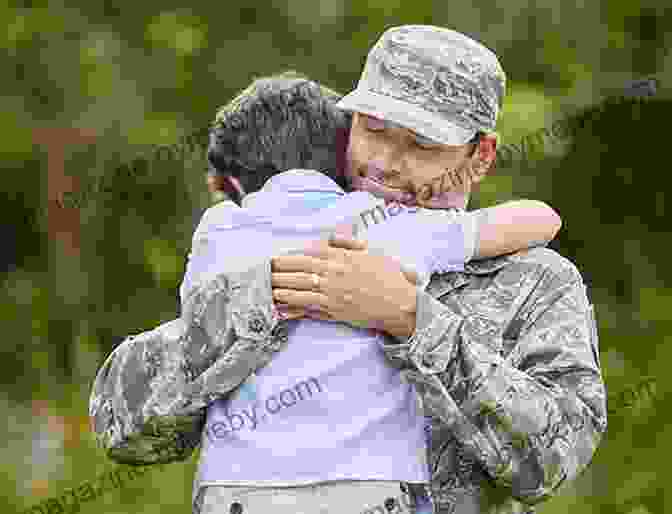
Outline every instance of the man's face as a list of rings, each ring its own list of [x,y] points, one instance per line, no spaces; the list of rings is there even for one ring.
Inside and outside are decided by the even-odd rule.
[[[405,193],[407,199],[414,198],[419,205],[431,206],[432,201],[428,199],[443,192],[442,204],[465,208],[472,183],[480,181],[492,159],[483,159],[480,150],[475,152],[475,144],[452,146],[435,143],[409,130],[361,113],[354,112],[347,154],[349,176],[366,177],[385,186],[389,190],[400,194]],[[492,139],[486,138],[486,148],[491,146]]]

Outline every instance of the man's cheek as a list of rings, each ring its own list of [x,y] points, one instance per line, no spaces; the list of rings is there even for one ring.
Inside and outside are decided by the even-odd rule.
[[[353,143],[351,142],[347,149],[345,156],[345,172],[346,176],[351,184],[352,185],[353,178],[357,177],[358,161],[355,156],[356,151],[353,150]]]

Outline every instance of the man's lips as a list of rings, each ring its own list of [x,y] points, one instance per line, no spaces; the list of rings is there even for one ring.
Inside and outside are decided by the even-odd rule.
[[[352,185],[354,189],[369,192],[375,196],[389,201],[393,201],[412,206],[415,205],[415,196],[413,193],[403,189],[395,188],[385,185],[382,181],[369,176],[366,177],[356,176],[353,178]]]
[[[412,207],[419,205],[415,193],[410,191],[392,187],[385,184],[382,180],[369,176],[364,177],[358,176],[353,177],[352,185],[354,189],[369,192],[375,196],[383,199],[387,202],[397,202]],[[423,207],[431,209],[466,208],[466,196],[464,193],[452,191],[445,191],[441,193],[423,201]]]

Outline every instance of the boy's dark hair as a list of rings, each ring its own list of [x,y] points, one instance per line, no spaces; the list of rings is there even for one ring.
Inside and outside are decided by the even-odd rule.
[[[259,78],[218,111],[209,136],[208,160],[212,173],[235,177],[246,193],[258,191],[272,175],[291,169],[314,169],[330,177],[347,191],[348,187],[341,165],[343,145],[338,142],[349,129],[352,116],[334,106],[341,95],[293,71],[266,77]]]

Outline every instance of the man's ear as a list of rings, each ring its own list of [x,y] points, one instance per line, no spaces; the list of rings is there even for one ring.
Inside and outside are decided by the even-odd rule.
[[[480,137],[470,163],[471,179],[472,183],[479,183],[494,166],[498,141],[498,134],[494,133],[490,133]]]

